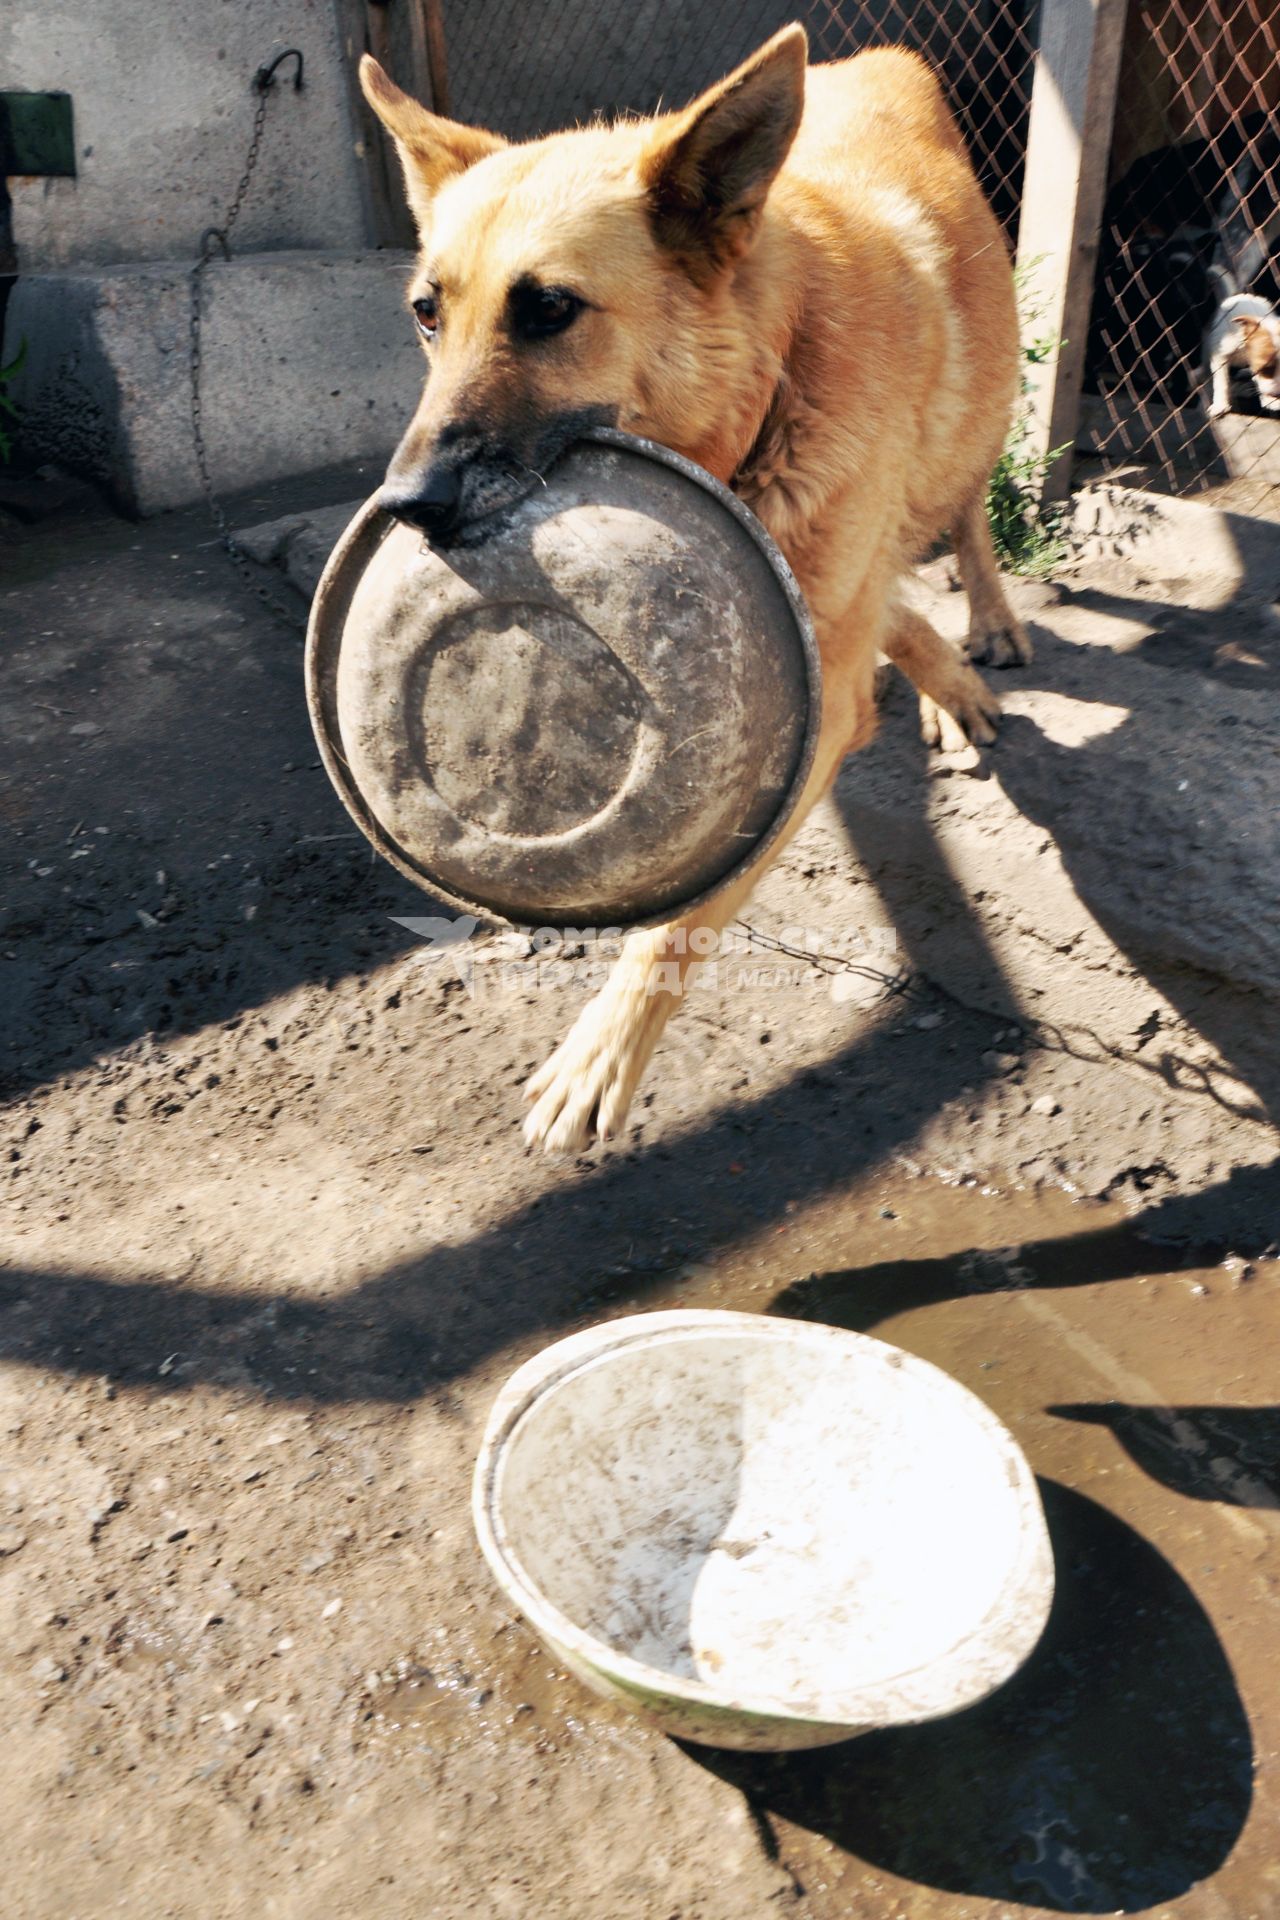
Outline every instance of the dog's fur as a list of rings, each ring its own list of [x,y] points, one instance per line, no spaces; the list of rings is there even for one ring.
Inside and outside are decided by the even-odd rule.
[[[1268,301],[1257,295],[1237,294],[1224,300],[1217,311],[1206,335],[1206,360],[1211,386],[1209,417],[1221,418],[1231,410],[1230,371],[1233,366],[1248,367],[1263,411],[1280,414],[1280,319]]]
[[[1031,657],[997,574],[984,507],[987,480],[1005,438],[1017,381],[1017,327],[1010,261],[935,78],[914,54],[881,50],[808,71],[805,34],[787,27],[731,76],[680,113],[576,130],[519,146],[428,114],[366,57],[360,70],[366,96],[397,142],[422,248],[410,295],[436,325],[425,394],[389,470],[387,500],[410,518],[452,501],[451,540],[479,539],[588,421],[609,422],[675,448],[735,488],[782,546],[811,605],[825,672],[820,748],[791,831],[873,731],[876,653],[890,656],[921,690],[924,735],[931,744],[991,740],[999,706],[979,675],[909,606],[898,588],[909,566],[947,529],[971,603],[970,658],[1001,666]],[[704,940],[688,938],[695,927],[719,932],[745,903],[759,868],[675,924],[630,935],[612,976],[529,1087],[528,1140],[568,1151],[621,1128],[636,1085]],[[546,338],[522,338],[524,308],[541,287],[577,295],[572,324]]]

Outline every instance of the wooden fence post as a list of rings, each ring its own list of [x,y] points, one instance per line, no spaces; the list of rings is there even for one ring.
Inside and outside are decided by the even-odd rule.
[[[399,167],[387,135],[363,99],[356,75],[360,53],[369,50],[401,88],[446,117],[450,111],[443,0],[334,0],[353,126],[357,134],[360,180],[367,236],[373,246],[412,250],[417,246],[417,233],[405,199]]]
[[[447,45],[442,0],[423,0],[423,14],[427,65],[430,85],[430,100],[433,111],[447,118],[451,116],[451,96],[448,78]]]
[[[1024,298],[1036,312],[1029,329],[1035,337],[1055,336],[1063,343],[1051,363],[1027,368],[1032,390],[1031,450],[1042,457],[1059,445],[1073,446],[1079,414],[1086,345],[1128,0],[1042,0],[1040,39],[1033,84],[1017,256],[1024,282]],[[1048,469],[1043,488],[1045,500],[1064,497],[1070,485],[1072,458],[1069,450]]]

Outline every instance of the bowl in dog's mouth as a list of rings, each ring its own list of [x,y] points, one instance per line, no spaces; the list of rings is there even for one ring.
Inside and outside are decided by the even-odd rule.
[[[738,1313],[683,1310],[615,1319],[557,1343],[520,1368],[497,1397],[476,1467],[472,1512],[480,1544],[499,1583],[564,1665],[670,1733],[709,1744],[764,1749],[803,1748],[958,1711],[999,1687],[1030,1654],[1046,1622],[1053,1590],[1053,1557],[1033,1474],[1011,1435],[977,1397],[934,1366],[886,1343],[831,1327]]]
[[[307,647],[308,700],[324,764],[348,810],[378,850],[426,890],[484,918],[527,925],[606,927],[656,922],[714,893],[768,849],[798,801],[815,752],[820,703],[819,659],[803,597],[776,547],[748,509],[705,471],[664,448],[603,428],[570,447],[528,497],[504,514],[483,544],[439,550],[371,499],[350,526],[328,562],[313,604]]]

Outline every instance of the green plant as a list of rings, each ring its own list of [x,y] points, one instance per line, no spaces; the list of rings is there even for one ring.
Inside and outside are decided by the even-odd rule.
[[[11,457],[13,445],[13,435],[5,426],[5,416],[14,421],[19,417],[19,409],[9,396],[6,389],[13,376],[21,369],[25,359],[27,344],[25,338],[19,346],[15,357],[6,365],[0,365],[0,460],[7,462]]]
[[[1055,335],[1034,336],[1031,330],[1040,313],[1029,292],[1029,278],[1038,263],[1033,260],[1015,272],[1022,340],[1020,403],[1004,449],[992,472],[987,491],[987,511],[997,557],[1002,567],[1017,574],[1039,578],[1051,572],[1064,558],[1068,549],[1062,528],[1062,508],[1041,503],[1044,481],[1050,467],[1067,449],[1069,442],[1041,455],[1031,445],[1030,367],[1051,363],[1064,343]]]

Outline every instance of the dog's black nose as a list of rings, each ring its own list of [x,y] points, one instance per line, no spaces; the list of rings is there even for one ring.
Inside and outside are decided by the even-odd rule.
[[[411,483],[388,481],[380,496],[380,503],[387,512],[424,532],[429,537],[438,537],[448,533],[456,523],[462,495],[462,477],[457,466],[435,464]]]

